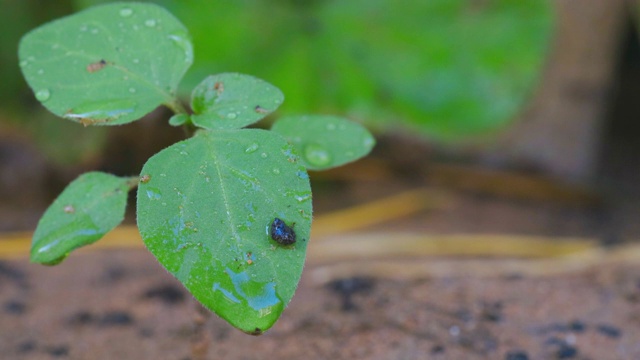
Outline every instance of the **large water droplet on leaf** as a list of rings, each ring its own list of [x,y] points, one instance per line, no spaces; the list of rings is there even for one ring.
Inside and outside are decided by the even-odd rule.
[[[47,101],[50,98],[51,94],[49,90],[47,89],[40,89],[42,90],[38,90],[35,94],[36,99],[41,102]]]
[[[133,14],[133,10],[130,8],[123,8],[119,11],[119,15],[123,17],[129,17]]]
[[[331,161],[331,156],[329,152],[322,146],[318,144],[314,143],[310,143],[305,147],[304,154],[306,161],[315,166],[323,166],[329,164]]]

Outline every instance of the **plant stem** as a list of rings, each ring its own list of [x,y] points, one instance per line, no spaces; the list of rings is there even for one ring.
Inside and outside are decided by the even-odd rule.
[[[140,178],[136,176],[132,176],[134,177],[129,177],[127,180],[127,185],[129,189],[129,191],[133,190],[137,188],[139,184]]]
[[[170,102],[165,103],[166,106],[176,114],[188,114],[186,108],[185,108],[177,97],[173,97]]]

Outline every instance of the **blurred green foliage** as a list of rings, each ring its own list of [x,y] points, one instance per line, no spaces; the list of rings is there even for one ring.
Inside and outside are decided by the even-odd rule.
[[[286,101],[282,111],[288,113],[315,112],[331,112],[344,114],[384,129],[401,124],[412,126],[431,138],[454,139],[483,133],[501,127],[516,115],[530,95],[537,82],[547,51],[553,25],[552,3],[545,0],[406,0],[400,3],[390,0],[273,0],[269,1],[251,0],[156,0],[187,23],[194,39],[196,60],[184,86],[189,89],[208,74],[229,71],[248,73],[268,80],[288,94],[297,94]],[[77,0],[82,7],[101,1]]]
[[[182,85],[184,95],[207,75],[224,72],[242,72],[266,79],[290,96],[280,110],[281,114],[319,112],[345,115],[381,130],[403,126],[437,140],[456,140],[500,129],[518,114],[536,86],[552,35],[554,18],[553,7],[550,0],[406,0],[400,3],[390,0],[179,0],[154,0],[187,24],[195,45],[195,62]],[[14,36],[32,27],[32,20],[23,24],[20,19],[29,16],[34,0],[23,2],[1,0],[18,9],[2,12],[4,20],[21,24],[11,28]],[[11,62],[2,67],[4,81],[2,91],[9,93],[19,80],[14,46],[8,50]],[[72,0],[76,10],[107,1],[101,0]]]

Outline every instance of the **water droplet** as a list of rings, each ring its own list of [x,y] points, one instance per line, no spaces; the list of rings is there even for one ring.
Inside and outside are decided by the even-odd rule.
[[[123,17],[128,17],[132,15],[133,14],[133,10],[130,8],[123,8],[119,10],[119,15]]]
[[[245,153],[252,153],[256,151],[259,147],[259,145],[257,143],[253,143],[245,149]]]
[[[370,148],[375,144],[375,140],[371,137],[366,137],[363,142],[363,146],[366,148]]]
[[[172,34],[168,37],[179,47],[184,51],[185,57],[185,63],[193,63],[193,47],[191,42],[187,34]]]
[[[304,152],[305,158],[310,165],[319,166],[323,166],[328,165],[331,161],[331,156],[327,150],[322,146],[316,143],[309,143],[305,148]]]
[[[44,70],[43,69],[39,69],[37,72],[38,75],[43,75],[44,74]]]
[[[312,196],[311,193],[304,193],[306,194],[296,195],[295,198],[298,202],[303,202],[307,200],[310,200]]]
[[[133,63],[138,64],[139,63],[139,59],[136,58],[132,60]]]
[[[267,158],[268,157],[267,153],[262,152],[260,156],[263,158]]]
[[[227,116],[228,119],[235,119],[237,116],[237,114],[235,113],[228,113]]]
[[[66,205],[63,210],[64,212],[68,214],[72,214],[75,213],[75,208],[71,205]]]
[[[78,29],[82,32],[88,31],[86,30],[88,29],[87,25],[83,25]]]
[[[305,171],[297,171],[296,174],[299,178],[304,179],[304,180],[309,179],[309,176],[307,172]]]
[[[153,188],[148,188],[146,192],[147,197],[151,200],[157,200],[161,199],[162,195],[159,189]]]
[[[131,93],[135,93],[136,91],[136,89],[132,87],[133,88],[129,88],[128,91]]]
[[[280,174],[280,170],[276,168],[275,168],[271,170],[273,171],[272,172],[275,174]]]
[[[19,63],[21,67],[24,67],[28,65],[28,61],[26,60],[21,60],[23,61],[19,61],[21,62]]]
[[[47,101],[50,98],[51,94],[49,90],[47,89],[40,89],[42,90],[38,90],[35,94],[36,99],[41,102]]]
[[[152,19],[149,19],[145,21],[145,25],[148,27],[154,27],[156,24],[156,20]]]
[[[91,30],[91,34],[95,34],[94,35],[98,33],[100,31],[96,28],[95,28]]]
[[[130,100],[112,100],[92,102],[82,104],[76,107],[63,117],[73,119],[87,125],[99,122],[104,122],[118,119],[120,117],[133,112],[138,104],[134,101]]]
[[[327,124],[326,128],[327,130],[332,131],[336,129],[336,125],[332,123],[328,123],[330,124]]]

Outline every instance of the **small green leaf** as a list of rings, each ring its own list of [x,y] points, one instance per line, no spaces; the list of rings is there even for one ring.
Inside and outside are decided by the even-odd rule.
[[[272,130],[284,136],[290,143],[294,145],[308,169],[315,170],[323,170],[339,166],[356,160],[368,154],[375,144],[375,138],[363,127],[356,123],[340,117],[324,115],[308,115],[304,116],[292,116],[280,119],[273,125]]]
[[[91,244],[98,240],[123,221],[129,185],[129,179],[98,172],[91,172],[82,175],[72,182],[65,189],[47,210],[40,220],[33,236],[30,261],[47,265],[55,265],[62,261],[70,252],[79,247]]]
[[[191,119],[195,125],[204,128],[213,130],[218,129],[234,129],[241,128],[256,122],[276,110],[284,100],[284,96],[279,89],[265,81],[252,76],[234,73],[225,73],[217,75],[209,76],[194,89],[191,101],[194,114]]]
[[[174,104],[177,85],[193,61],[193,51],[187,30],[173,15],[157,5],[134,3],[113,3],[95,7],[49,23],[31,31],[22,38],[19,48],[19,55],[22,72],[38,100],[52,112],[67,119],[87,125],[115,125],[127,123],[140,118],[162,104]]]
[[[190,121],[190,117],[188,114],[182,113],[178,113],[180,114],[174,114],[169,120],[169,124],[176,127],[181,126],[185,124],[189,121]]]
[[[311,193],[308,175],[295,154],[293,147],[280,136],[269,131],[254,129],[200,131],[194,137],[173,145],[150,158],[143,168],[137,197],[138,225],[146,246],[165,268],[177,278],[205,306],[244,332],[258,334],[270,328],[293,296],[302,271],[310,230],[312,210]],[[277,217],[295,230],[297,240],[294,245],[284,246],[271,239],[268,228]]]

